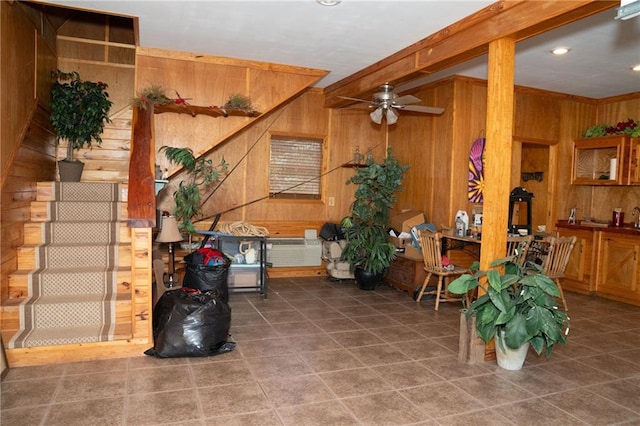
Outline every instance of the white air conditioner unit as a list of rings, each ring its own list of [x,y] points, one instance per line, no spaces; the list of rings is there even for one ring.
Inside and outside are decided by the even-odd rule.
[[[636,17],[640,16],[640,0],[621,0],[621,6],[617,10],[617,14],[615,19],[622,20],[627,20]]]
[[[305,238],[267,238],[267,262],[271,263],[273,267],[289,267],[312,266],[321,266],[322,262],[322,246],[321,241],[317,238],[317,234],[315,230],[309,230],[305,231]]]

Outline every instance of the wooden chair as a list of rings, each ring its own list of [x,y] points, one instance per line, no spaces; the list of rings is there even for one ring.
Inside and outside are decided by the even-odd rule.
[[[565,311],[569,311],[567,305],[560,282],[560,279],[564,277],[565,270],[577,239],[577,237],[574,236],[570,237],[548,237],[543,240],[548,243],[547,255],[542,265],[542,267],[545,272],[556,284],[559,290],[562,301]]]
[[[424,229],[420,233],[420,241],[424,262],[424,270],[428,273],[415,302],[420,302],[424,294],[435,294],[436,298],[435,305],[435,310],[438,311],[440,302],[444,302],[461,301],[461,298],[453,298],[447,297],[446,284],[443,289],[443,283],[450,277],[459,276],[470,271],[468,269],[453,265],[452,268],[445,268],[442,261],[442,244],[441,242],[442,234],[438,232],[433,232]],[[436,290],[431,292],[424,293],[433,274],[438,276],[438,280]]]
[[[514,263],[515,263],[523,267],[527,259],[527,255],[531,244],[533,240],[533,235],[528,235],[526,236],[511,236],[507,238],[507,256],[514,256]]]

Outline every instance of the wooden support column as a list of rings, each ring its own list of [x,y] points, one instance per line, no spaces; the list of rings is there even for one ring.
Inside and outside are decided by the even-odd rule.
[[[512,150],[513,142],[512,135],[514,111],[514,85],[515,41],[509,38],[502,38],[489,43],[486,133],[483,203],[483,215],[482,240],[480,258],[480,268],[486,270],[494,259],[504,257],[506,253],[506,245],[508,221],[508,212],[512,163]],[[495,350],[493,344],[487,345],[484,351],[472,349],[483,343],[468,326],[465,335],[460,335],[460,348],[459,361],[471,363],[480,362],[495,357]]]
[[[134,107],[133,111],[132,148],[130,159],[128,197],[128,222],[130,227],[137,228],[151,228],[155,226],[156,208],[154,181],[155,148],[153,134],[153,106],[149,105],[146,109]]]

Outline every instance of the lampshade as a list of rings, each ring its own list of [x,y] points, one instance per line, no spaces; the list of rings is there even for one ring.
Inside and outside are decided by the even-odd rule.
[[[162,218],[162,227],[160,232],[156,238],[156,242],[165,243],[176,242],[183,241],[183,238],[179,231],[177,224],[176,218],[173,216],[168,216]]]
[[[388,108],[386,112],[386,116],[387,124],[390,125],[394,124],[396,123],[398,119],[398,114],[392,109],[394,108]]]
[[[380,107],[370,113],[370,117],[374,123],[379,124],[381,124],[383,115],[382,108]]]

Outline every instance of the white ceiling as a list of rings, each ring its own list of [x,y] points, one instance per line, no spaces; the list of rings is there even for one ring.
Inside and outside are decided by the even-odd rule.
[[[362,69],[489,5],[492,1],[425,0],[417,1],[399,0],[391,1],[343,0],[338,6],[324,7],[311,0],[252,0],[153,1],[143,0],[116,1],[110,0],[56,0],[45,2],[138,17],[141,46],[323,69],[331,72],[316,85],[325,87]],[[640,17],[624,21],[614,20],[615,8],[602,13],[519,43],[516,49],[516,84],[588,97],[600,98],[640,91],[640,72],[632,72],[629,68],[640,63]],[[486,79],[485,56],[421,80],[431,81],[453,73]],[[553,57],[548,51],[559,45],[570,47],[571,51],[563,57]]]

